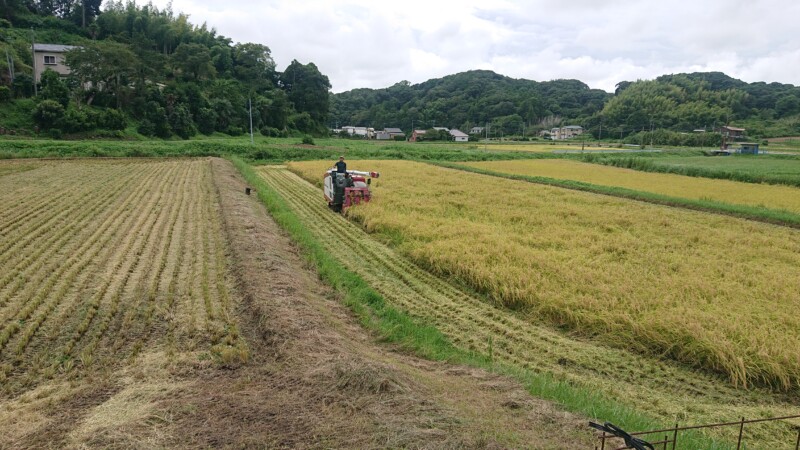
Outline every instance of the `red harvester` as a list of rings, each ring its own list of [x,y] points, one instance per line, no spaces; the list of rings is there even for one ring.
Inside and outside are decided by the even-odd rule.
[[[380,173],[374,172],[351,171],[349,170],[344,173],[337,173],[335,168],[325,172],[324,179],[324,196],[330,208],[336,212],[343,212],[350,206],[364,202],[368,202],[371,198],[370,186],[371,178],[378,178]]]

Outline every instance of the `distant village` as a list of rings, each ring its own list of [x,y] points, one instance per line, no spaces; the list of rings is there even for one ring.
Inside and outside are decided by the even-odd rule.
[[[386,128],[379,130],[369,127],[344,126],[340,128],[332,128],[331,132],[337,135],[341,135],[345,133],[350,137],[361,137],[365,139],[386,140],[400,140],[412,142],[422,141],[430,130],[414,129],[409,136],[401,128]],[[557,140],[567,140],[578,136],[584,133],[583,127],[576,125],[567,125],[569,126],[557,127],[539,132],[539,137],[546,139]],[[475,126],[471,128],[468,134],[456,129],[451,129],[444,127],[433,127],[432,130],[443,132],[449,134],[449,140],[457,142],[469,142],[471,135],[473,140],[479,140],[484,134],[487,128]]]

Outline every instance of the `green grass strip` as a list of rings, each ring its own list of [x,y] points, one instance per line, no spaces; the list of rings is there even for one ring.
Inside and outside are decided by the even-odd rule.
[[[676,197],[619,187],[599,185],[578,181],[536,176],[519,175],[478,168],[455,163],[437,161],[427,163],[439,166],[473,173],[570,189],[624,198],[662,205],[685,208],[698,211],[716,213],[762,222],[794,228],[800,228],[800,215],[790,211],[745,205],[739,205],[704,199],[700,200]]]
[[[316,269],[321,279],[337,291],[365,328],[377,333],[383,341],[398,345],[402,348],[424,358],[482,368],[511,377],[519,381],[532,396],[560,403],[567,410],[605,421],[609,421],[627,430],[644,430],[669,427],[675,425],[665,425],[599,393],[594,389],[577,385],[560,380],[547,373],[538,373],[518,367],[495,363],[489,355],[476,352],[469,352],[455,347],[446,336],[433,326],[422,322],[388,304],[382,296],[357,274],[348,270],[337,260],[327,252],[317,238],[310,232],[284,199],[265,182],[246,161],[234,156],[229,158],[251,187],[255,189],[259,198],[276,221],[301,248],[305,257]],[[730,445],[717,442],[702,434],[693,432],[679,434],[679,441],[684,448],[729,449]]]
[[[659,157],[648,155],[644,157],[640,155],[631,155],[623,157],[608,153],[610,154],[581,154],[577,159],[583,162],[598,164],[647,172],[674,174],[704,178],[721,179],[758,184],[765,184],[786,185],[800,187],[800,179],[795,175],[775,175],[763,173],[745,173],[736,171],[703,167],[679,166],[670,165],[659,161]],[[734,156],[737,158],[753,158],[777,160],[795,160],[799,159],[797,155],[780,155],[772,154],[761,156]],[[662,156],[669,156],[675,153],[659,155]],[[725,158],[733,158],[733,155]]]

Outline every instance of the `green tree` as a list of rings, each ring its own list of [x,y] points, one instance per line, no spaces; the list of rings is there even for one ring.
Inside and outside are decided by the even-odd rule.
[[[68,106],[70,99],[70,90],[57,72],[48,69],[41,75],[41,85],[40,98],[47,100],[53,100],[58,102],[66,109]]]
[[[100,90],[107,90],[113,94],[118,108],[122,107],[127,98],[126,94],[130,89],[128,81],[136,75],[139,62],[138,58],[126,45],[110,41],[88,43],[66,53],[66,63],[71,69],[71,76],[78,80],[80,86],[95,86]]]
[[[234,46],[233,51],[234,74],[236,78],[256,90],[261,91],[273,88],[276,75],[275,64],[272,58],[270,48],[264,45],[251,43],[245,43]]]
[[[172,109],[169,114],[168,118],[170,126],[173,132],[182,138],[187,139],[196,134],[197,130],[193,122],[188,108],[183,104],[176,104]]]
[[[178,70],[186,77],[196,81],[211,78],[216,75],[216,70],[212,62],[210,50],[201,44],[181,43],[177,48],[172,57],[173,62]]]
[[[328,77],[320,73],[315,64],[311,63],[304,65],[294,60],[280,76],[280,82],[283,88],[287,93],[289,101],[293,104],[296,111],[300,113],[307,112],[318,128],[323,128],[327,121],[330,103],[329,94],[331,87]]]

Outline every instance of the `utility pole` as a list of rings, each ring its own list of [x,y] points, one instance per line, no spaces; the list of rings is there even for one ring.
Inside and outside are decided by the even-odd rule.
[[[5,50],[8,68],[9,76],[9,78],[13,86],[14,78],[14,65],[13,60],[10,55],[8,51],[8,48],[6,46]]]
[[[36,76],[36,65],[35,42],[35,33],[33,27],[31,27],[32,51],[32,53],[33,83],[34,92],[35,96],[38,96],[38,90]]]
[[[250,133],[251,141],[251,145],[254,145],[253,125],[252,110],[252,103],[250,95],[248,98],[249,110]]]

